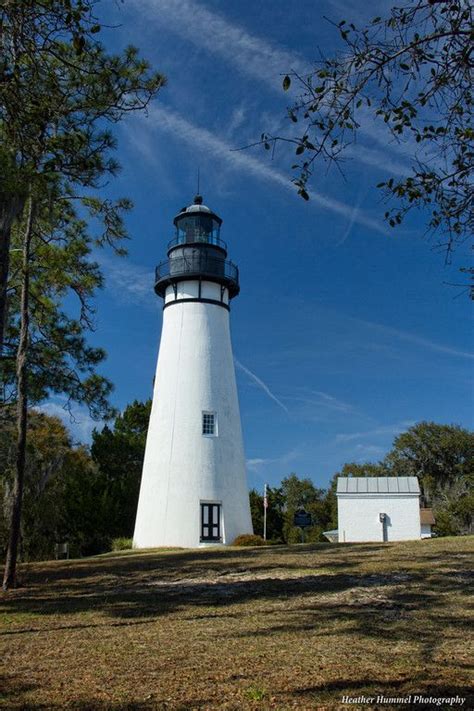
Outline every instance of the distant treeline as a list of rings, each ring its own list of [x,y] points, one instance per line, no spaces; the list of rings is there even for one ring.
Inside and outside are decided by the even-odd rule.
[[[21,542],[21,558],[25,561],[54,557],[56,543],[69,542],[70,556],[86,556],[110,550],[114,538],[131,538],[133,531],[151,401],[143,403],[135,401],[109,426],[93,432],[91,446],[74,445],[69,432],[60,419],[32,410],[29,415],[27,469]],[[336,476],[370,476],[411,475],[419,478],[424,505],[434,507],[436,518],[435,532],[439,535],[458,535],[472,532],[472,512],[474,508],[474,433],[455,425],[443,425],[422,421],[396,437],[391,450],[382,462],[374,463],[347,463],[333,477],[327,490],[317,488],[310,477],[301,478],[292,472],[277,487],[268,487],[267,538],[276,542],[293,543],[301,541],[301,531],[293,526],[293,514],[301,505],[312,514],[313,526],[306,530],[306,541],[324,541],[323,531],[337,528]],[[13,412],[3,411],[0,423],[0,498],[2,515],[0,519],[0,549],[3,555],[6,549],[8,512],[11,501],[11,487],[15,458],[15,434]],[[255,534],[263,534],[263,492],[250,491],[251,510]],[[318,471],[309,473],[316,478]]]

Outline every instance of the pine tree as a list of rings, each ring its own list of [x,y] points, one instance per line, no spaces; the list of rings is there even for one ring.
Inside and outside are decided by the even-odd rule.
[[[94,415],[108,410],[107,398],[112,385],[93,372],[105,355],[101,350],[87,347],[83,331],[91,327],[88,300],[102,280],[97,265],[88,263],[92,244],[110,244],[120,253],[125,252],[117,243],[126,236],[121,213],[131,206],[128,200],[104,200],[96,190],[104,176],[116,174],[119,166],[112,155],[116,141],[104,124],[117,122],[130,111],[143,110],[165,81],[161,75],[150,71],[148,64],[139,58],[137,50],[129,46],[121,56],[109,55],[96,37],[101,28],[94,17],[94,0],[26,0],[21,3],[3,3],[1,7],[3,81],[0,86],[0,163],[5,169],[0,186],[0,353],[3,357],[4,382],[17,403],[17,462],[14,482],[10,538],[3,587],[14,586],[25,466],[28,402],[37,401],[51,391],[66,393],[71,401],[87,403]],[[20,280],[17,290],[8,275],[12,227],[22,219]],[[80,298],[80,319],[73,320],[61,310],[61,302],[71,289]],[[101,219],[104,231],[94,239],[73,206],[79,202],[92,220]],[[7,291],[13,303],[17,298],[18,310],[12,316],[7,352],[3,354]],[[12,366],[15,352],[15,373]]]

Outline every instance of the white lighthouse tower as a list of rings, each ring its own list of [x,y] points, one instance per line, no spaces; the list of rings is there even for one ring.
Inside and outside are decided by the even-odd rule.
[[[229,326],[230,301],[239,293],[238,267],[227,259],[227,246],[220,238],[221,219],[202,203],[202,198],[198,195],[191,206],[182,209],[174,220],[177,235],[168,245],[168,259],[156,267],[155,292],[164,299],[163,324],[134,535],[134,548],[166,546],[196,547],[231,543],[237,535],[252,532],[239,409]]]

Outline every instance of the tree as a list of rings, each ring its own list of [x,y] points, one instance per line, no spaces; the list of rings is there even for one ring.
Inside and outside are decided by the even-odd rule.
[[[300,529],[296,528],[293,523],[294,515],[298,508],[303,508],[312,515],[313,524],[310,528],[306,529],[305,537],[308,542],[316,541],[321,539],[321,535],[326,523],[326,517],[321,516],[324,510],[323,501],[323,489],[317,489],[312,481],[307,478],[301,479],[294,472],[282,480],[281,489],[285,507],[284,510],[284,516],[283,535],[285,542],[294,543],[301,541],[301,533]]]
[[[107,530],[108,512],[108,501],[105,495],[103,478],[89,452],[83,445],[72,449],[68,454],[67,463],[62,480],[63,504],[64,517],[58,540],[68,542],[71,556],[93,555],[110,550],[111,532]]]
[[[28,366],[30,350],[30,307],[31,257],[34,238],[48,244],[62,222],[85,234],[85,223],[78,220],[72,204],[78,199],[93,218],[103,218],[104,232],[98,243],[115,243],[126,235],[119,211],[131,207],[126,199],[114,203],[96,195],[78,195],[77,187],[96,188],[104,175],[116,173],[118,166],[109,153],[116,146],[112,134],[104,128],[104,122],[118,122],[127,112],[144,109],[163,83],[163,76],[150,73],[148,64],[139,58],[135,48],[128,48],[121,57],[108,55],[95,36],[101,29],[93,14],[94,0],[27,0],[23,3],[5,3],[1,9],[4,81],[0,91],[0,159],[6,170],[0,190],[0,242],[3,282],[0,286],[0,353],[2,345],[6,311],[5,300],[11,228],[26,206],[22,243],[21,298],[18,327],[19,339],[10,345],[16,352],[16,390],[18,413],[18,438],[16,476],[14,481],[10,539],[3,587],[14,585],[25,462],[29,387]],[[60,379],[56,382],[46,376],[42,384],[43,390],[64,388],[72,400],[88,402],[95,413],[106,407],[107,381],[97,376],[81,379],[80,370],[99,363],[104,354],[85,347],[81,331],[92,324],[87,319],[87,299],[98,284],[98,274],[78,276],[65,284],[59,262],[50,269],[47,261],[41,265],[49,276],[51,285],[57,280],[56,295],[62,298],[70,287],[78,294],[81,302],[81,318],[67,330],[50,322],[49,334],[76,348],[75,353],[77,368],[57,369]],[[88,255],[93,240],[90,235],[83,238]],[[52,239],[66,240],[72,234],[65,230],[63,235]],[[57,300],[51,311],[59,315]],[[56,349],[57,362],[65,364]],[[48,358],[47,348],[41,353]]]
[[[337,499],[336,494],[337,480],[338,476],[416,476],[419,481],[423,504],[434,507],[436,522],[435,531],[442,536],[472,532],[472,512],[474,508],[474,433],[455,425],[442,425],[432,422],[419,422],[395,438],[392,448],[383,461],[376,463],[347,463],[334,476],[326,493],[325,502],[328,508],[331,528],[337,528]]]
[[[10,530],[5,568],[4,588],[14,586],[21,524],[21,513],[27,461],[28,409],[29,401],[40,402],[51,392],[65,393],[71,401],[87,403],[93,417],[109,412],[108,396],[113,386],[107,379],[95,373],[96,367],[105,356],[104,350],[87,347],[83,333],[88,327],[89,300],[101,282],[101,276],[94,263],[89,263],[90,241],[83,222],[65,210],[67,203],[58,210],[45,210],[44,201],[38,196],[33,194],[28,198],[26,224],[14,233],[23,244],[19,268],[14,273],[8,332],[9,343],[16,347],[16,358],[2,360],[3,385],[10,386],[9,397],[16,405],[17,412],[16,425],[17,433],[15,475],[13,479]],[[61,303],[70,290],[80,294],[81,314],[79,319],[72,318],[61,310]],[[36,260],[29,259],[34,253]],[[60,236],[55,240],[56,230]]]
[[[472,172],[474,153],[474,132],[469,120],[472,114],[472,47],[473,7],[463,0],[410,0],[392,9],[388,18],[375,17],[368,26],[361,28],[342,20],[337,26],[342,42],[342,51],[330,57],[323,57],[309,75],[303,77],[291,71],[283,80],[283,89],[288,90],[293,83],[301,94],[288,111],[290,122],[301,125],[295,136],[277,136],[262,133],[262,142],[267,150],[282,140],[294,145],[298,163],[292,165],[297,174],[293,181],[303,199],[309,199],[308,186],[316,165],[322,160],[340,167],[345,151],[362,132],[370,133],[371,121],[381,121],[387,132],[387,137],[404,143],[411,160],[407,177],[391,177],[378,185],[387,200],[397,203],[384,214],[391,227],[399,225],[414,208],[426,209],[428,229],[439,234],[439,244],[444,247],[448,262],[455,247],[469,239],[473,232],[474,222],[472,207]]]
[[[0,7],[1,82],[0,87],[0,354],[2,346],[5,321],[10,238],[12,225],[20,218],[34,182],[40,176],[45,190],[45,181],[61,181],[70,198],[78,199],[73,187],[96,187],[104,174],[114,174],[119,166],[108,154],[115,146],[115,140],[104,124],[117,122],[129,111],[143,110],[165,81],[161,74],[151,72],[148,63],[139,58],[136,48],[128,47],[122,55],[108,55],[97,38],[102,28],[94,14],[95,0],[22,0],[22,2],[3,2]],[[95,216],[102,216],[107,227],[114,226],[114,207],[110,200],[86,197],[85,204]]]
[[[69,433],[58,418],[33,410],[28,415],[28,433],[26,455],[23,506],[20,541],[21,557],[25,561],[52,558],[55,552],[55,543],[68,541],[73,555],[88,551],[83,542],[96,535],[97,520],[90,521],[92,515],[100,518],[101,512],[95,499],[94,478],[95,470],[90,456],[83,446],[73,447]],[[11,490],[14,477],[16,451],[15,410],[12,406],[4,408],[0,422],[0,456],[4,467],[0,475],[0,491],[2,507],[7,512],[10,507]],[[0,550],[5,552],[8,542],[8,527],[3,524],[0,528]],[[83,492],[88,492],[89,498],[86,503]]]
[[[283,542],[284,504],[284,500],[281,488],[267,486],[267,500],[268,504],[267,511],[267,540]],[[263,496],[253,488],[249,493],[250,499],[250,506],[254,533],[263,537],[263,531],[264,527],[263,522],[264,515],[263,500]]]
[[[106,426],[100,431],[94,430],[92,440],[91,453],[93,460],[97,466],[102,489],[101,498],[104,505],[104,524],[107,534],[111,539],[115,537],[129,537],[133,535],[148,425],[151,408],[151,399],[143,403],[135,400],[132,404],[127,406],[122,414],[116,418],[112,429]]]
[[[434,507],[436,515],[438,532],[470,532],[472,528],[472,512],[474,508],[474,433],[455,425],[442,425],[432,422],[420,422],[413,426],[406,432],[399,435],[394,441],[392,450],[387,456],[385,462],[391,474],[417,476],[425,503]]]

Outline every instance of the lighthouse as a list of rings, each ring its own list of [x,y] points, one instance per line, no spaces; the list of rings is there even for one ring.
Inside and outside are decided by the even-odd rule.
[[[163,322],[133,542],[135,548],[167,546],[194,547],[229,544],[240,534],[251,533],[252,529],[239,408],[229,324],[230,304],[240,291],[238,267],[227,258],[227,244],[220,238],[222,219],[204,204],[201,196],[197,194],[192,205],[182,209],[174,219],[175,237],[168,245],[167,258],[156,267],[155,293],[163,299]]]

